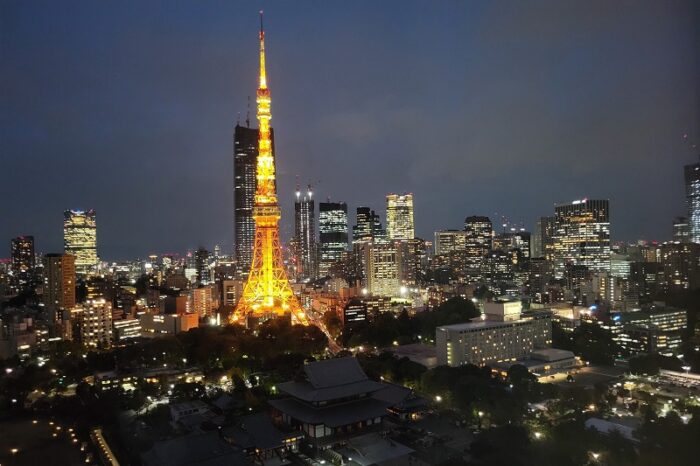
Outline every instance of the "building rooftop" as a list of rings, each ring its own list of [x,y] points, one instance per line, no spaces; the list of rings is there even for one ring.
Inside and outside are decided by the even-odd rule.
[[[189,435],[154,443],[153,447],[142,455],[142,463],[147,466],[178,466],[195,465],[199,466],[238,465],[246,465],[250,464],[242,453],[221,439],[217,431],[200,434]]]
[[[274,426],[270,418],[265,413],[257,413],[240,418],[236,424],[223,429],[223,435],[234,445],[246,450],[252,448],[263,450],[269,450],[284,447],[286,439],[294,438],[300,435],[299,433],[286,434]]]
[[[370,380],[366,375],[354,357],[346,357],[309,363],[304,366],[305,380],[284,382],[278,385],[278,391],[308,402],[316,402],[342,399],[373,392],[383,387],[380,383]]]

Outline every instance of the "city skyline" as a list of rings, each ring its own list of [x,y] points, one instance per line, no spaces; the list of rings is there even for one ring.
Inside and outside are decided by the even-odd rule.
[[[487,215],[498,226],[501,214],[532,231],[539,217],[551,214],[553,203],[564,204],[583,197],[611,200],[611,240],[671,239],[673,217],[686,214],[682,166],[697,161],[697,91],[692,82],[697,73],[690,2],[667,5],[560,7],[548,10],[560,20],[543,33],[556,47],[536,34],[548,19],[510,4],[505,13],[486,5],[439,4],[425,19],[419,4],[410,4],[400,14],[393,4],[378,6],[362,25],[351,20],[365,13],[366,4],[343,10],[334,5],[318,5],[311,12],[275,4],[268,7],[267,18],[273,30],[270,82],[279,89],[276,108],[280,162],[278,191],[282,213],[281,235],[285,244],[293,235],[294,183],[312,181],[319,201],[347,202],[350,213],[358,206],[369,206],[385,220],[384,199],[389,192],[414,192],[416,235],[431,240],[436,230],[459,228],[467,215]],[[21,208],[4,208],[1,232],[6,238],[32,234],[38,252],[62,251],[61,218],[63,210],[81,207],[100,212],[99,256],[112,260],[221,244],[225,251],[233,251],[233,199],[230,184],[233,127],[246,119],[247,99],[255,79],[249,71],[256,58],[250,51],[251,21],[261,4],[203,6],[199,18],[184,20],[194,6],[179,2],[167,13],[147,4],[140,19],[133,13],[80,3],[80,17],[66,30],[60,26],[65,10],[7,3],[2,5],[6,47],[0,65],[9,72],[2,80],[3,155],[8,159],[0,184],[6,197],[20,199]],[[141,64],[162,52],[157,64],[125,68],[125,57]],[[61,59],[67,64],[49,77],[45,69]],[[518,59],[518,46],[528,49],[529,60]],[[601,47],[604,39],[614,39],[615,47]],[[199,72],[184,71],[184,62]],[[574,77],[581,68],[586,79]],[[510,78],[516,70],[524,79]],[[29,193],[27,180],[36,181]],[[624,25],[615,21],[626,14]]]

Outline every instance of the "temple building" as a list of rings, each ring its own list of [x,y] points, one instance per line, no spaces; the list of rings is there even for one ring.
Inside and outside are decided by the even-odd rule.
[[[410,406],[418,411],[424,409],[426,404],[424,399],[415,396],[410,389],[395,385],[377,382],[369,379],[353,356],[314,362],[306,364],[300,377],[292,381],[279,384],[276,389],[287,398],[268,401],[273,409],[273,416],[284,425],[303,431],[311,442],[317,445],[348,435],[357,433],[381,425],[382,419],[393,412],[389,409],[408,407],[407,400],[411,400]]]

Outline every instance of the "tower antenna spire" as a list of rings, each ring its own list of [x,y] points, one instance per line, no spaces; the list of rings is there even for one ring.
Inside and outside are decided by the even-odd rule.
[[[260,10],[260,31],[259,35],[260,45],[260,77],[259,88],[263,89],[267,88],[266,79],[265,53],[264,37],[263,16],[263,10]]]
[[[247,103],[247,107],[246,122],[246,127],[249,128],[250,128],[250,95],[248,95]]]

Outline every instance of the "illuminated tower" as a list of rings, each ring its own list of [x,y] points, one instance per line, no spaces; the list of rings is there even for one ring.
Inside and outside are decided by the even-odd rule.
[[[294,322],[307,325],[308,321],[303,309],[295,296],[287,278],[284,267],[278,225],[281,214],[276,194],[275,165],[272,149],[270,129],[271,109],[271,98],[266,79],[264,37],[261,11],[260,48],[260,67],[259,86],[257,92],[257,118],[259,122],[259,130],[255,201],[253,216],[256,225],[251,268],[241,297],[231,317],[231,322],[242,322],[249,316],[266,319],[274,316],[291,315]]]

